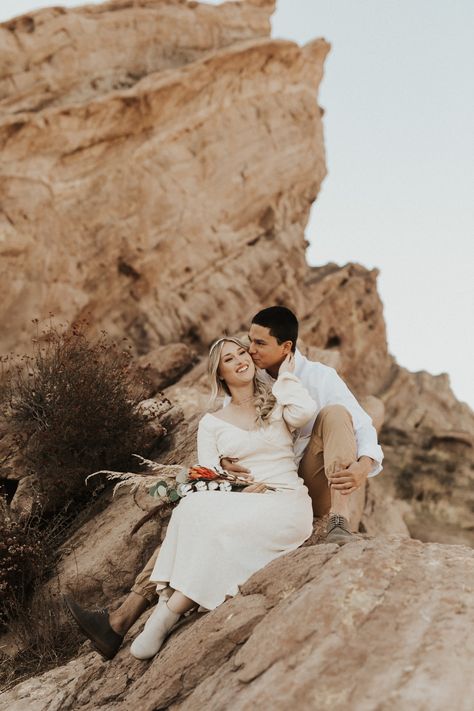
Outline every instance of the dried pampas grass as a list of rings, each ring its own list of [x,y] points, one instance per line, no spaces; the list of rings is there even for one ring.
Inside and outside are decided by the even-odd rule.
[[[91,474],[86,477],[86,483],[92,477],[100,475],[105,475],[108,481],[117,481],[112,492],[114,496],[119,489],[125,486],[129,487],[132,494],[136,492],[140,487],[144,485],[148,488],[161,481],[167,484],[175,484],[180,475],[187,474],[187,470],[180,465],[164,465],[145,458],[139,455],[135,454],[133,456],[137,458],[142,466],[148,467],[153,473],[150,474],[142,473],[120,472],[108,470],[101,470]]]

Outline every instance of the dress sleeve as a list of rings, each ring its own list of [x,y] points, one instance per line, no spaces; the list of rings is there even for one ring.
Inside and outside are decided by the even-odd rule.
[[[216,430],[210,425],[208,417],[204,416],[199,423],[197,437],[197,445],[198,461],[199,465],[211,468],[217,467],[221,464],[219,459],[220,455],[217,445],[217,441]]]
[[[292,429],[300,428],[308,422],[317,412],[317,405],[301,382],[297,376],[289,372],[285,372],[280,375],[273,385],[272,391],[278,403],[282,408],[282,416],[287,425]]]

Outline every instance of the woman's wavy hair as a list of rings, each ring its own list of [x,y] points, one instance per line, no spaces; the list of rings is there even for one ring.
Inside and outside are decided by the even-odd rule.
[[[226,336],[219,339],[212,344],[209,352],[208,371],[211,382],[211,387],[210,406],[213,405],[218,397],[224,394],[230,396],[231,394],[226,382],[219,376],[218,372],[222,350],[223,346],[225,342],[231,342],[248,351],[248,346],[240,338],[231,336]],[[276,399],[266,383],[262,379],[258,374],[256,369],[253,381],[256,412],[256,424],[263,425],[267,421],[276,403]]]

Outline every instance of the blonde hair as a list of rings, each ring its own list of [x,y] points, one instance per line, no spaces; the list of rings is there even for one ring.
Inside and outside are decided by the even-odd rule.
[[[248,346],[239,338],[230,336],[226,336],[219,339],[212,344],[209,352],[208,371],[211,382],[211,388],[210,405],[214,404],[218,396],[225,394],[231,397],[231,393],[225,381],[218,374],[221,354],[224,343],[229,342],[234,343],[248,352]],[[267,421],[276,403],[276,399],[266,383],[262,379],[255,370],[253,382],[254,402],[256,410],[256,423],[262,425]]]

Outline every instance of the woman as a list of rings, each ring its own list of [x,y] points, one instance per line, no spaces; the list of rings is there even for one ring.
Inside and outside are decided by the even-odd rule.
[[[235,595],[242,584],[255,572],[277,557],[300,546],[311,535],[313,515],[310,496],[296,470],[291,431],[302,426],[315,414],[317,406],[294,374],[294,356],[290,353],[283,363],[271,392],[259,379],[252,359],[243,343],[236,338],[224,337],[215,342],[210,350],[209,363],[213,397],[223,392],[230,396],[230,402],[216,413],[203,415],[198,428],[198,464],[212,468],[219,465],[221,456],[238,457],[240,463],[250,470],[252,483],[242,492],[203,491],[190,494],[182,500],[173,512],[162,546],[150,579],[162,590],[169,585],[175,591],[166,604],[160,603],[149,618],[142,633],[133,642],[131,652],[136,658],[145,659],[154,656],[179,617],[197,604],[208,609],[214,609],[229,596]],[[264,482],[277,486],[277,491],[268,490]]]

